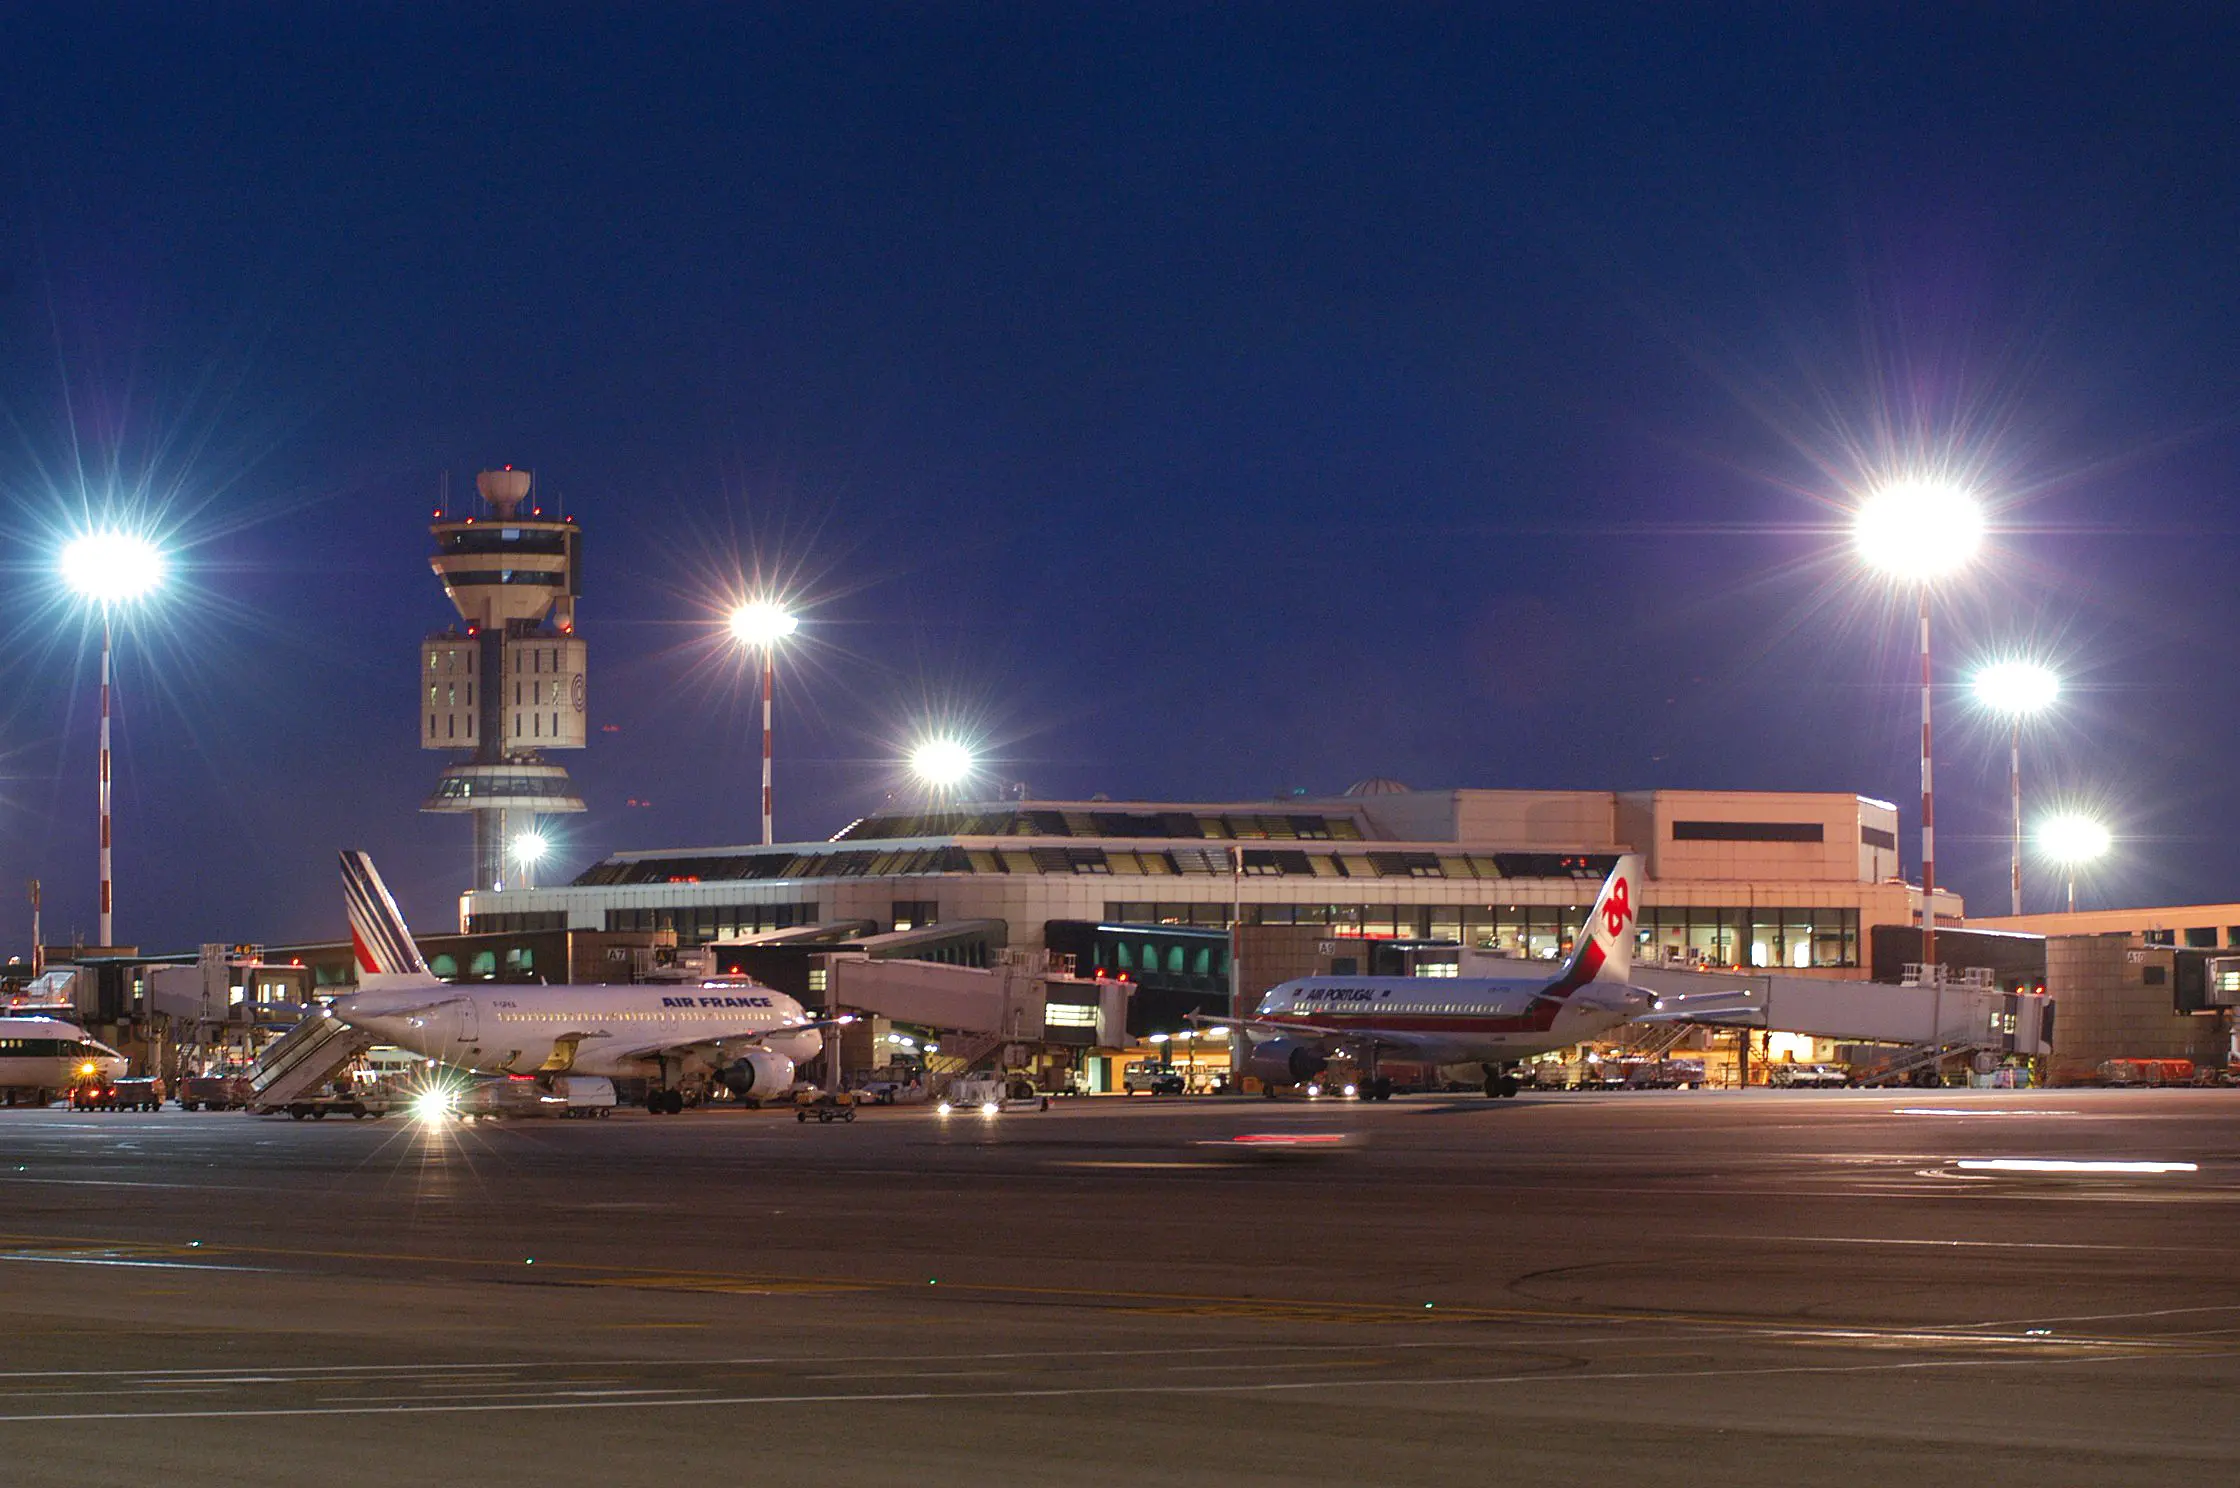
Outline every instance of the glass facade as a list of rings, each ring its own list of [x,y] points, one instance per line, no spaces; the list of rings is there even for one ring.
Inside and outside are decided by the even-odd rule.
[[[1854,908],[1799,909],[1759,907],[1712,908],[1646,907],[1639,915],[1639,955],[1667,963],[1777,968],[1854,967],[1860,965],[1858,910]],[[1329,937],[1439,940],[1548,960],[1565,954],[1589,906],[1305,904],[1246,904],[1241,907],[1244,924],[1324,926]],[[1105,920],[1121,924],[1226,927],[1232,910],[1228,904],[1107,901]]]
[[[606,910],[605,929],[612,931],[675,931],[679,945],[694,945],[767,931],[819,923],[819,905],[812,902],[753,905],[720,905]]]

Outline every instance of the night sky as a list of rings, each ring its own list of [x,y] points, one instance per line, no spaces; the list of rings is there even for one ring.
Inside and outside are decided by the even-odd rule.
[[[1939,599],[1941,873],[1982,913],[2004,909],[2006,742],[1958,686],[1972,659],[2021,649],[2054,659],[2072,692],[2026,747],[2033,802],[2093,802],[2123,839],[2087,902],[2240,899],[2232,760],[2240,337],[2240,38],[2215,7],[1328,7],[254,7],[12,6],[0,59],[0,480],[9,532],[0,830],[0,944],[28,938],[19,880],[45,879],[50,940],[94,932],[94,645],[50,578],[56,535],[117,503],[171,533],[181,572],[120,641],[118,936],[154,948],[341,935],[335,848],[371,848],[417,924],[445,928],[469,866],[465,822],[416,812],[445,758],[415,747],[416,645],[452,614],[425,562],[441,480],[462,508],[478,467],[520,463],[587,529],[593,747],[565,757],[592,809],[559,825],[566,877],[608,850],[753,840],[757,766],[747,674],[711,625],[743,572],[791,581],[810,608],[780,686],[779,835],[824,837],[902,788],[893,761],[929,714],[987,741],[990,793],[1021,780],[1039,797],[1252,798],[1386,774],[1418,786],[1844,789],[1899,801],[1916,844],[1909,604],[1857,570],[1845,540],[1848,491],[1923,458],[1969,471],[1996,506],[1993,549]]]

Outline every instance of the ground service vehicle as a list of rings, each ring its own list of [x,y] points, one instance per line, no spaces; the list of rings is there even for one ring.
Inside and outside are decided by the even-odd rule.
[[[2102,1084],[2121,1087],[2136,1086],[2185,1085],[2196,1082],[2195,1062],[2185,1058],[2118,1058],[2102,1062],[2096,1070]]]
[[[245,1076],[216,1074],[187,1076],[180,1078],[176,1095],[180,1107],[185,1111],[246,1109],[251,1103],[253,1088]]]
[[[164,1098],[164,1088],[161,1081],[152,1077],[136,1077],[111,1080],[86,1080],[72,1087],[69,1098],[71,1108],[81,1110],[128,1110],[155,1111],[161,1108]]]
[[[1780,1088],[1843,1088],[1853,1083],[1849,1069],[1839,1065],[1782,1063],[1771,1066],[1767,1083]]]
[[[822,1125],[836,1120],[852,1123],[855,1118],[856,1099],[851,1092],[843,1091],[830,1093],[804,1090],[796,1094],[795,1111],[797,1122],[806,1123],[812,1116]]]
[[[1145,1092],[1155,1095],[1177,1095],[1185,1093],[1186,1083],[1180,1072],[1151,1060],[1130,1061],[1123,1073],[1123,1089],[1130,1094]]]
[[[254,1113],[260,1115],[285,1114],[296,1120],[324,1119],[329,1115],[347,1116],[353,1119],[382,1118],[403,1104],[383,1090],[360,1091],[352,1089],[346,1081],[338,1081],[331,1087],[279,1105],[253,1107]]]

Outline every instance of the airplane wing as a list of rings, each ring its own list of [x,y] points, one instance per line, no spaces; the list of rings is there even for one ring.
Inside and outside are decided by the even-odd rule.
[[[351,1010],[362,1015],[372,1017],[400,1017],[416,1015],[470,1000],[467,996],[445,987],[446,995],[403,1000],[393,1004],[373,1002],[362,992],[351,999]]]
[[[1252,1018],[1239,1018],[1191,1012],[1184,1019],[1194,1025],[1223,1027],[1235,1030],[1306,1034],[1318,1037],[1351,1039],[1359,1036],[1360,1030],[1290,1021],[1278,1022]]]
[[[1376,1030],[1288,1021],[1278,1022],[1192,1013],[1185,1020],[1201,1026],[1218,1026],[1244,1031],[1261,1031],[1277,1036],[1300,1035],[1326,1040],[1359,1049],[1374,1048],[1404,1052],[1448,1042],[1446,1036],[1426,1036],[1420,1040],[1410,1034],[1387,1030]]]
[[[1635,1017],[1630,1021],[1647,1024],[1697,1023],[1724,1026],[1741,1026],[1753,1018],[1763,1019],[1764,1007],[1749,989],[1737,989],[1660,997],[1653,1008]]]
[[[611,1056],[617,1058],[646,1058],[679,1057],[720,1046],[749,1046],[763,1043],[770,1038],[808,1031],[818,1031],[858,1021],[855,1015],[844,1014],[832,1018],[812,1019],[773,1028],[681,1042],[656,1043],[609,1050]]]

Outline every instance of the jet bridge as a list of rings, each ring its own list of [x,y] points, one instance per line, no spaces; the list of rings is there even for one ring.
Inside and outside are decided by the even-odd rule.
[[[852,949],[818,957],[826,986],[808,1000],[862,1010],[901,1022],[1012,1041],[1117,1045],[1125,1040],[1127,985],[1122,983],[1072,977],[1048,967],[1039,952],[1005,951],[996,965],[985,969],[903,959],[883,960]]]
[[[1817,1038],[1902,1045],[1949,1054],[1982,1050],[2031,1056],[2051,1053],[2055,1002],[2042,994],[2002,992],[1988,972],[1975,971],[1933,979],[1925,968],[1908,967],[1908,980],[1898,984],[1795,976],[1772,972],[1707,972],[1638,964],[1631,973],[1634,984],[1667,997],[1705,998],[1729,993],[1699,1017],[1705,1024],[1793,1033]]]

